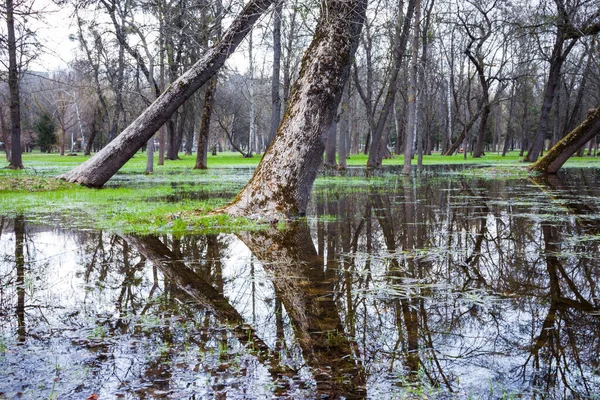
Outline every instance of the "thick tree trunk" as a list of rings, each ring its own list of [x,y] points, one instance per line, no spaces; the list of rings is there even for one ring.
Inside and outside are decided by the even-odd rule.
[[[209,144],[210,126],[212,111],[213,107],[217,82],[217,77],[213,77],[206,89],[205,93],[204,104],[200,128],[198,135],[198,144],[197,148],[196,161],[194,169],[207,169],[208,167],[207,163]]]
[[[18,73],[18,68],[16,54],[17,53],[14,23],[14,7],[13,0],[6,0],[7,43],[9,60],[8,82],[10,95],[10,110],[11,132],[11,156],[9,168],[14,169],[23,169],[22,159],[21,138],[20,109],[19,80]]]
[[[283,3],[281,2],[274,8],[273,23],[273,68],[271,86],[271,100],[272,104],[271,117],[271,123],[269,135],[269,143],[272,141],[277,131],[281,117],[280,77],[281,53],[281,16]]]
[[[576,152],[581,148],[590,140],[600,133],[600,107],[590,111],[587,118],[577,127],[561,140],[541,158],[537,162],[530,166],[530,170],[545,173],[552,174],[557,173],[564,163]]]
[[[178,153],[177,136],[177,130],[179,115],[179,111],[175,111],[171,116],[166,125],[167,127],[167,151],[166,158],[169,160],[175,160],[179,159]]]
[[[170,85],[170,87],[112,142],[82,165],[63,175],[59,178],[91,187],[100,187],[116,173],[172,115],[177,109],[215,74],[237,47],[252,27],[256,21],[270,6],[273,0],[252,0],[244,9],[238,17],[234,20],[221,41],[207,51],[203,57],[186,72]]]
[[[476,139],[475,146],[473,154],[473,158],[480,158],[484,153],[484,147],[485,135],[487,127],[487,122],[491,111],[491,107],[488,100],[484,100],[484,105],[481,113],[481,117],[478,129],[478,133]],[[487,94],[483,95],[487,98]]]
[[[366,396],[366,378],[363,366],[354,357],[357,352],[356,344],[348,335],[340,317],[335,301],[330,295],[334,289],[333,281],[325,270],[323,257],[316,250],[306,221],[292,221],[288,228],[282,231],[272,228],[267,231],[238,235],[258,259],[265,265],[265,269],[271,276],[276,296],[281,299],[289,318],[306,364],[314,375],[318,397],[334,399],[344,396],[349,399],[360,399]],[[328,259],[333,252],[330,248],[328,254]]]
[[[277,134],[268,150],[261,161],[248,185],[241,191],[231,204],[221,210],[234,215],[263,215],[272,220],[279,218],[305,213],[313,183],[322,161],[327,135],[335,117],[342,93],[357,46],[362,25],[364,21],[367,0],[327,0],[323,2],[322,12],[312,41],[304,56],[299,77],[294,86],[287,109]]]

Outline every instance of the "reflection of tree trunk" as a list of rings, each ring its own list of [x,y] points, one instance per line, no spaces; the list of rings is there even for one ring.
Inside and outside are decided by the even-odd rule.
[[[394,301],[399,340],[397,345],[401,344],[405,358],[406,366],[410,374],[410,379],[415,378],[419,370],[421,363],[419,356],[419,336],[418,307],[414,300],[409,297],[404,297]],[[385,210],[390,208],[384,206],[381,195],[372,192],[371,197],[374,210],[381,228],[388,251],[393,255],[396,251],[396,239],[391,217]],[[403,250],[410,252],[414,246],[414,210],[415,204],[408,178],[405,182],[405,224],[408,230],[404,236]],[[397,258],[393,257],[391,261],[391,267],[389,271],[389,275],[400,279],[394,282],[401,282],[403,277],[400,273],[402,269]],[[406,258],[410,270],[414,271],[414,256],[407,254]]]
[[[223,295],[224,289],[224,283],[223,279],[221,258],[220,251],[220,244],[217,235],[211,234],[213,235],[207,235],[207,258],[212,266],[212,272],[214,285],[217,289],[220,294]]]
[[[575,367],[583,374],[583,368],[580,357],[573,357],[572,361],[575,365],[566,366],[564,361],[565,343],[572,348],[573,354],[578,354],[579,352],[573,339],[571,325],[575,311],[590,313],[597,313],[598,309],[583,297],[560,261],[559,256],[561,252],[561,239],[559,227],[548,223],[542,223],[542,236],[547,270],[549,281],[549,292],[548,296],[549,306],[546,316],[539,330],[539,334],[530,348],[530,354],[523,367],[523,371],[533,358],[532,367],[539,370],[540,358],[550,358],[543,363],[555,367],[547,372],[536,371],[535,385],[547,390],[556,385],[557,381],[564,377],[564,371]],[[561,276],[575,296],[576,300],[564,295],[560,284]],[[561,340],[561,335],[569,335],[567,339]],[[545,348],[547,352],[539,354]]]
[[[268,365],[272,373],[276,376],[278,372],[289,372],[289,369],[279,364],[278,355],[272,352],[266,343],[257,336],[253,328],[246,324],[243,318],[222,294],[203,278],[187,266],[165,245],[157,237],[149,236],[140,236],[126,235],[122,237],[133,247],[161,270],[165,276],[187,294],[194,299],[196,303],[213,314],[216,319],[230,326],[232,332],[241,343],[247,346],[248,350],[262,362]]]
[[[292,322],[298,344],[302,350],[304,358],[313,371],[317,384],[317,392],[330,398],[361,398],[365,396],[365,375],[362,366],[357,364],[354,357],[357,351],[354,343],[350,341],[346,335],[332,295],[335,283],[325,275],[323,260],[317,253],[306,222],[295,221],[284,231],[272,230],[249,234],[241,234],[240,238],[246,243],[256,257],[263,262],[265,269],[272,274],[276,295],[280,297]]]
[[[25,223],[22,215],[16,217],[14,221],[15,245],[15,261],[17,277],[16,281],[17,295],[16,315],[17,317],[17,339],[20,343],[24,342],[26,337],[25,314],[25,290],[24,286],[25,270],[24,253],[25,231]]]

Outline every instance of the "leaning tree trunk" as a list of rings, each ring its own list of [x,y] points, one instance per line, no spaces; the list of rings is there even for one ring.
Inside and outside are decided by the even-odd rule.
[[[221,211],[234,215],[263,215],[270,219],[305,213],[313,183],[323,160],[323,153],[330,127],[334,120],[352,60],[356,50],[366,10],[367,0],[325,0],[322,7],[323,11],[320,18],[312,41],[304,56],[300,73],[293,90],[283,119],[274,140],[258,166],[251,180],[230,205],[224,207]]]
[[[14,24],[14,9],[13,0],[6,0],[7,43],[9,59],[8,81],[10,96],[11,143],[11,155],[9,168],[16,169],[23,169],[22,159],[21,138],[20,111],[20,106],[18,68],[16,54],[17,51]]]
[[[170,85],[168,89],[113,141],[85,163],[58,178],[92,187],[100,187],[107,181],[124,165],[171,116],[177,109],[215,74],[237,47],[261,15],[267,10],[274,0],[252,0],[232,23],[220,42],[207,51],[203,57],[186,72]]]
[[[587,118],[577,127],[555,145],[541,158],[537,162],[530,166],[529,170],[551,174],[555,174],[569,158],[595,136],[600,133],[600,106],[589,112]]]

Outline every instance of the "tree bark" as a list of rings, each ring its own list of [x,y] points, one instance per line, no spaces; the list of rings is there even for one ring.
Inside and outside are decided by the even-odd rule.
[[[16,54],[17,54],[14,21],[14,7],[13,0],[6,0],[7,45],[8,49],[9,61],[8,81],[10,96],[11,143],[11,159],[8,167],[12,169],[23,169],[22,159],[21,138],[20,107],[19,82],[18,69]]]
[[[224,35],[221,41],[208,50],[202,58],[167,88],[165,92],[112,142],[86,162],[66,174],[60,176],[61,179],[91,187],[100,187],[114,175],[172,115],[177,109],[215,74],[251,29],[259,17],[269,8],[274,0],[254,0],[249,2],[240,14],[232,23]]]
[[[570,157],[581,148],[590,140],[600,133],[600,106],[589,112],[587,118],[577,127],[561,140],[547,152],[545,156],[541,158],[535,163],[529,167],[530,170],[550,174],[555,174]]]
[[[322,8],[322,12],[312,41],[304,56],[299,77],[294,86],[286,112],[273,142],[264,156],[247,186],[241,191],[231,204],[220,210],[233,215],[262,215],[272,220],[305,213],[313,183],[322,161],[326,138],[335,117],[345,83],[349,74],[349,69],[356,50],[366,10],[367,0],[324,0]]]

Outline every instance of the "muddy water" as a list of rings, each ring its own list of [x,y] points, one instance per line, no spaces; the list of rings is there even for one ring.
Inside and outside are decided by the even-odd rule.
[[[0,398],[41,398],[84,399],[94,393],[101,399],[174,398],[268,399],[273,398],[500,398],[512,395],[545,398],[592,398],[600,392],[600,173],[593,170],[569,170],[568,174],[551,180],[535,179],[512,180],[470,179],[451,173],[431,173],[407,179],[390,174],[367,183],[356,178],[328,178],[317,185],[307,219],[293,222],[286,229],[235,235],[146,236],[122,235],[92,230],[68,230],[28,223],[27,215],[0,220]]]

